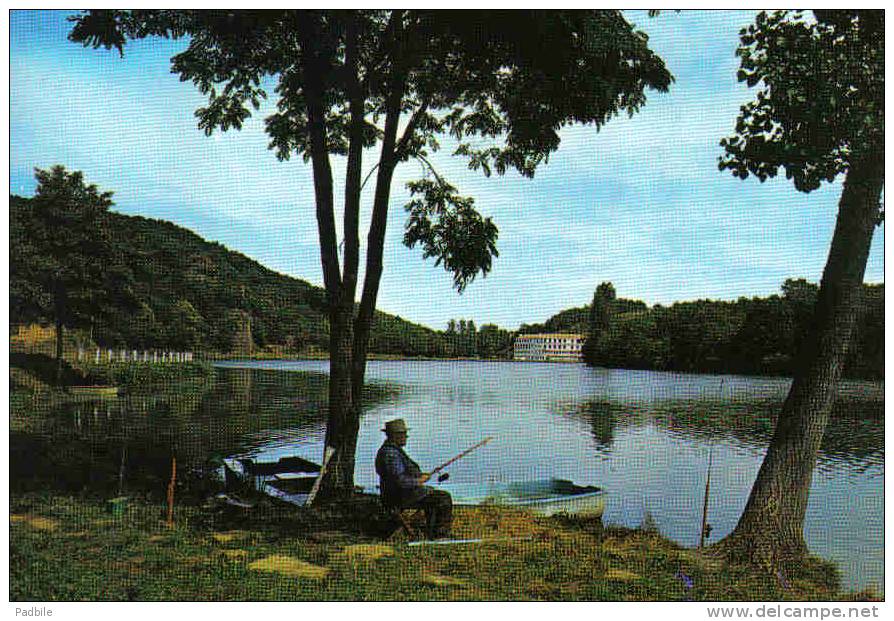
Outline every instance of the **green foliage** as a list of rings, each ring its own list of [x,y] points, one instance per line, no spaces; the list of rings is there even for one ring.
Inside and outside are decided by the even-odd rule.
[[[370,350],[377,353],[413,357],[444,357],[449,355],[449,347],[446,340],[441,334],[423,326],[409,322],[398,317],[390,316],[383,313],[377,313],[373,320],[372,331],[370,338]]]
[[[13,251],[10,256],[10,297],[11,315],[23,321],[44,319],[68,328],[87,327],[107,315],[133,310],[132,275],[120,258],[121,249],[111,236],[108,226],[112,192],[100,192],[95,185],[86,185],[81,172],[68,172],[63,166],[55,166],[48,170],[35,169],[38,186],[34,200],[25,203],[16,197],[10,197],[10,240]]]
[[[163,364],[121,364],[108,365],[84,365],[86,369],[92,376],[105,377],[108,384],[120,386],[130,390],[141,390],[145,391],[147,387],[154,386],[160,391],[163,387],[168,391],[170,386],[176,385],[183,389],[189,382],[202,381],[210,381],[214,371],[208,363],[179,363],[175,365]]]
[[[582,350],[582,354],[585,361],[591,364],[595,363],[601,340],[607,338],[609,329],[616,313],[616,291],[611,282],[603,282],[597,287],[591,303],[588,321],[587,337]]]
[[[589,350],[589,356],[584,352],[586,362],[600,366],[642,369],[666,369],[672,367],[670,337],[659,328],[659,314],[646,311],[621,314],[616,318],[593,348]]]
[[[406,208],[410,215],[406,227],[404,244],[411,249],[418,243],[423,246],[423,258],[436,257],[435,265],[443,264],[445,269],[454,275],[454,285],[460,294],[480,271],[485,277],[491,268],[492,258],[498,256],[496,245],[498,231],[490,218],[482,218],[474,208],[473,198],[458,196],[454,187],[442,181],[421,180],[407,184],[412,196],[423,195],[407,203]]]
[[[440,148],[439,140],[446,136],[458,143],[453,154],[467,158],[469,167],[488,175],[514,169],[527,177],[559,147],[561,127],[577,123],[601,126],[622,111],[632,115],[645,103],[647,87],[666,92],[672,79],[662,60],[648,48],[646,35],[633,29],[619,11],[479,11],[472,13],[423,10],[305,11],[246,11],[96,10],[75,18],[70,40],[123,53],[127,40],[153,36],[190,38],[188,49],[172,58],[172,70],[208,97],[208,104],[195,112],[203,131],[238,129],[268,95],[263,85],[271,78],[276,81],[277,111],[265,120],[270,146],[282,161],[296,154],[313,163],[323,252],[332,256],[331,170],[328,155],[354,155],[359,165],[361,150],[383,142],[377,195],[387,196],[395,164],[414,158],[431,169],[427,156]],[[410,188],[421,196],[409,206],[406,244],[422,243],[425,257],[434,256],[453,276],[460,292],[479,271],[486,273],[495,254],[496,227],[477,213],[470,199],[460,198],[437,174],[437,184],[423,178]],[[359,204],[359,170],[355,168],[347,183],[348,199]],[[401,112],[409,116],[404,133],[397,139],[397,121]],[[326,279],[333,295],[338,280],[331,270]]]
[[[499,358],[508,357],[511,351],[511,344],[512,340],[511,333],[493,324],[484,324],[478,332],[477,339],[478,353],[481,358]]]
[[[443,335],[448,347],[447,355],[453,357],[496,359],[509,357],[511,349],[512,336],[510,332],[492,324],[486,324],[478,329],[472,319],[450,319]]]
[[[253,341],[258,346],[295,354],[314,349],[324,350],[328,343],[325,292],[305,282],[273,272],[238,253],[206,241],[191,232],[167,222],[106,212],[101,225],[81,223],[84,236],[91,238],[101,234],[115,250],[117,269],[133,275],[128,288],[135,300],[134,304],[112,306],[107,301],[116,299],[106,280],[96,280],[79,294],[85,299],[104,299],[105,312],[92,316],[92,338],[100,346],[145,349],[195,350],[230,353],[243,325],[243,312],[250,315]],[[12,259],[11,322],[15,324],[53,320],[51,299],[25,298],[25,292],[46,290],[33,263],[24,262],[30,250],[48,243],[36,233],[41,224],[35,209],[35,200],[12,196],[10,202]],[[371,350],[375,353],[420,356],[441,356],[449,354],[443,339],[437,332],[382,313],[375,313]],[[94,260],[95,244],[73,247],[64,260],[85,268],[100,261]]]
[[[719,166],[742,178],[754,173],[762,182],[783,168],[798,190],[809,192],[847,170],[854,159],[864,157],[882,148],[884,131],[884,12],[879,10],[817,10],[811,20],[801,11],[761,12],[754,23],[741,31],[739,80],[759,89],[755,100],[743,106],[736,124],[736,135],[720,141],[726,152],[720,159]]]
[[[574,333],[588,335],[590,327],[590,318],[592,305],[588,305],[564,310],[552,316],[542,323],[528,324],[522,324],[518,330],[518,334],[559,333]],[[647,305],[642,301],[619,298],[614,300],[615,313],[619,314],[647,310]]]
[[[853,340],[845,366],[845,373],[855,377],[865,377],[877,379],[884,379],[885,360],[885,319],[884,284],[878,285],[865,285],[863,291],[863,298],[858,312],[859,318]]]
[[[795,357],[812,321],[818,286],[801,279],[788,279],[782,286],[783,296],[774,295],[764,298],[742,298],[735,302],[704,300],[676,303],[669,307],[658,305],[648,309],[644,303],[621,300],[628,311],[613,313],[607,323],[603,322],[596,338],[591,335],[584,347],[585,362],[593,366],[699,372],[783,375],[791,375],[795,368]],[[884,285],[864,285],[864,302],[858,322],[857,336],[845,365],[845,376],[878,379],[884,378]],[[598,292],[593,302],[604,303]]]
[[[46,385],[54,384],[58,361],[43,354],[33,354],[16,352],[10,354],[9,363],[11,368],[21,369]],[[62,381],[64,385],[86,385],[101,384],[94,376],[90,376],[83,371],[75,368],[63,361]]]

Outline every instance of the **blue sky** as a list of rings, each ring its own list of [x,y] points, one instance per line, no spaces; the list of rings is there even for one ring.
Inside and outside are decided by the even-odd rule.
[[[468,318],[514,330],[522,323],[541,322],[560,310],[587,304],[599,282],[613,281],[619,296],[663,304],[703,298],[726,299],[776,293],[787,277],[819,281],[831,241],[841,180],[809,194],[798,193],[784,178],[762,183],[753,178],[743,181],[717,170],[718,141],[732,131],[739,106],[754,95],[736,81],[738,30],[753,20],[753,12],[666,12],[653,19],[635,11],[627,17],[650,35],[650,46],[663,58],[676,79],[668,94],[649,93],[646,105],[634,118],[618,117],[600,130],[579,126],[563,130],[561,148],[531,181],[513,173],[487,179],[444,150],[433,159],[440,171],[500,227],[499,255],[489,276],[475,280],[461,296],[453,290],[450,275],[401,244],[407,196],[403,183],[420,175],[419,165],[409,163],[398,169],[393,186],[379,309],[442,330],[449,318]],[[170,73],[169,58],[187,44],[154,39],[129,44],[122,59],[114,52],[84,48],[67,41],[66,13],[19,11],[10,14],[10,193],[31,196],[36,188],[32,169],[60,164],[84,172],[86,180],[114,193],[117,212],[166,219],[253,258],[269,268],[318,284],[322,284],[310,169],[297,158],[281,163],[268,148],[262,118],[274,108],[272,99],[239,131],[207,137],[197,129],[193,111],[206,101],[193,86]],[[868,282],[884,282],[884,227],[876,232],[866,276]],[[376,154],[369,152],[363,166],[369,171]],[[336,173],[341,175],[345,161],[334,161]],[[363,205],[372,204],[369,187]]]

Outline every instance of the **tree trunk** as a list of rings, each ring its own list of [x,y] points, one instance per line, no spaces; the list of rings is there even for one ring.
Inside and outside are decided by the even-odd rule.
[[[55,379],[55,383],[57,387],[61,387],[63,383],[63,364],[64,342],[64,327],[66,312],[66,290],[61,278],[55,281],[53,285],[55,324],[55,356],[56,360]]]
[[[355,325],[354,346],[354,356],[352,374],[355,401],[359,404],[362,397],[370,334],[383,267],[383,255],[391,184],[396,164],[397,132],[400,115],[400,104],[403,96],[404,80],[399,78],[393,86],[388,99],[383,141],[378,170],[371,223],[367,238],[367,250],[366,271],[363,290]]]
[[[362,299],[355,319],[354,305],[359,257],[359,237],[358,233],[362,163],[363,136],[365,124],[365,96],[357,73],[358,41],[355,21],[350,17],[347,22],[345,57],[349,81],[351,118],[350,143],[346,175],[344,227],[345,239],[345,259],[343,272],[339,275],[332,202],[332,175],[328,157],[324,108],[319,79],[326,73],[314,50],[316,19],[306,19],[307,25],[301,29],[302,47],[306,55],[305,65],[307,109],[322,260],[330,310],[330,361],[329,414],[327,422],[326,445],[336,449],[319,492],[325,496],[341,496],[352,492],[354,468],[370,329],[382,271],[382,259],[391,182],[395,165],[396,137],[406,79],[400,71],[393,81],[386,105],[386,118],[368,244],[366,271]],[[401,12],[394,12],[388,29],[399,28]]]
[[[330,362],[329,385],[329,413],[326,430],[326,445],[335,449],[321,488],[321,493],[325,496],[339,496],[352,492],[353,486],[356,444],[359,430],[359,413],[360,403],[353,400],[352,379],[353,337],[353,300],[339,304],[330,315]]]
[[[354,307],[359,261],[359,220],[364,121],[364,102],[360,89],[357,71],[357,31],[353,16],[349,14],[346,42],[346,64],[351,80],[351,128],[345,187],[344,234],[344,261],[341,297],[330,320],[330,388],[329,392],[330,414],[327,426],[326,445],[335,449],[327,471],[329,475],[324,487],[324,494],[339,496],[353,491],[356,446],[358,437],[361,402],[355,395],[352,379],[352,363],[354,356]]]
[[[55,382],[57,387],[62,387],[63,365],[63,334],[64,328],[61,316],[58,316],[56,322],[56,344],[55,348],[56,352],[56,363]]]
[[[732,556],[748,559],[775,571],[781,564],[799,560],[806,552],[803,529],[809,491],[817,455],[837,393],[837,389],[860,306],[863,279],[874,229],[878,222],[880,196],[884,181],[884,154],[880,149],[861,159],[854,159],[845,179],[833,240],[823,275],[811,325],[802,343],[792,385],[779,417],[773,438],[758,474],[745,509],[734,531],[722,544]]]
[[[353,490],[353,468],[357,422],[351,398],[351,358],[353,293],[347,298],[339,267],[334,211],[333,180],[327,145],[327,130],[322,88],[324,77],[329,68],[320,56],[319,43],[320,16],[305,10],[299,23],[307,114],[307,129],[309,137],[321,258],[330,322],[330,354],[329,407],[327,423],[326,444],[336,450],[321,486],[320,493],[325,496],[341,494]]]

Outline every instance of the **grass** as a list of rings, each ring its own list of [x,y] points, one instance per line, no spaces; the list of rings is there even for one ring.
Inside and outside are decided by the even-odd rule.
[[[492,541],[478,544],[410,547],[401,538],[384,540],[364,531],[363,525],[339,515],[339,509],[309,511],[271,506],[240,515],[219,514],[199,506],[179,506],[173,528],[164,525],[162,504],[132,498],[121,515],[111,514],[105,499],[34,493],[12,496],[10,503],[10,599],[40,601],[292,601],[569,600],[650,601],[815,600],[862,599],[872,595],[838,593],[833,566],[812,558],[800,575],[787,576],[785,581],[690,550],[683,549],[651,532],[602,527],[598,522],[565,518],[537,518],[524,512],[487,507],[457,509],[454,530],[456,538],[482,537]]]
[[[207,379],[212,373],[210,365],[203,362],[177,363],[164,364],[156,363],[130,363],[118,362],[99,364],[84,362],[73,364],[63,359],[62,372],[62,382],[64,386],[81,385],[94,385],[117,386],[127,388],[143,388],[148,385],[169,383],[173,381],[182,382],[186,380]],[[56,359],[44,354],[24,353],[10,353],[10,377],[12,390],[33,393],[63,392],[55,385]]]

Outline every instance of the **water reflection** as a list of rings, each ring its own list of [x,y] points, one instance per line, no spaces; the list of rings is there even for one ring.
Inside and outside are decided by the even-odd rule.
[[[669,436],[700,443],[726,443],[736,445],[748,450],[764,451],[771,440],[782,401],[762,399],[749,402],[722,402],[700,401],[689,403],[664,402],[652,405],[634,404],[623,405],[610,401],[598,400],[560,408],[557,413],[568,416],[575,416],[587,421],[598,453],[609,454],[618,429],[654,424]],[[835,405],[818,457],[818,469],[838,471],[844,469],[873,476],[883,476],[884,440],[883,400],[871,396],[861,400],[845,394]]]
[[[326,377],[318,374],[283,374],[247,369],[220,371],[214,381],[177,385],[151,393],[132,392],[117,399],[75,401],[46,407],[29,414],[28,432],[16,431],[10,434],[11,486],[15,490],[48,488],[104,494],[138,493],[162,494],[170,473],[171,458],[176,456],[186,490],[201,494],[207,462],[210,458],[247,450],[252,438],[258,443],[265,441],[275,432],[291,428],[303,433],[322,425],[322,398],[325,393]]]
[[[776,415],[790,383],[780,378],[725,377],[592,369],[578,365],[430,362],[370,362],[369,382],[358,442],[356,483],[375,490],[373,458],[383,438],[381,428],[387,419],[404,417],[412,429],[408,450],[423,466],[432,467],[490,435],[494,441],[450,467],[451,481],[459,483],[560,477],[605,488],[609,493],[605,522],[636,527],[649,517],[663,534],[688,547],[697,543],[708,458],[714,454],[709,515],[715,541],[735,526],[771,436]],[[12,490],[51,488],[111,495],[143,493],[163,497],[173,455],[184,472],[184,485],[198,496],[202,493],[203,466],[214,455],[248,454],[272,459],[295,453],[318,459],[322,452],[328,365],[324,362],[265,362],[224,364],[211,380],[149,393],[132,393],[116,400],[70,403],[38,412],[9,435]],[[805,531],[812,551],[836,561],[845,573],[845,585],[854,588],[883,584],[883,555],[884,397],[882,384],[846,383],[828,427],[810,497]]]

